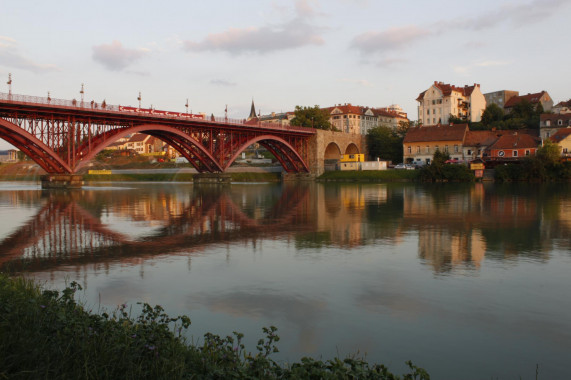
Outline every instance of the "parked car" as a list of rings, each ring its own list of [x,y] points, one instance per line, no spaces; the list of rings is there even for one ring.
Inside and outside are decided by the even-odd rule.
[[[416,168],[413,165],[401,163],[394,166],[394,169],[407,170],[413,170]]]

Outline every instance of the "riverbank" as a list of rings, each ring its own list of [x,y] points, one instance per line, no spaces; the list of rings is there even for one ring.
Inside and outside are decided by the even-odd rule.
[[[324,361],[307,358],[295,363],[279,364],[269,357],[277,350],[278,339],[276,327],[264,328],[265,339],[259,340],[256,353],[248,352],[242,342],[243,335],[238,333],[224,338],[206,333],[203,345],[187,342],[184,335],[191,322],[188,316],[169,317],[160,306],[142,305],[142,314],[131,318],[128,305],[123,305],[113,312],[96,313],[76,301],[76,293],[82,287],[74,282],[61,292],[43,288],[29,279],[12,278],[0,273],[0,378],[79,378],[178,379],[197,378],[220,379],[224,378],[247,379],[352,378],[367,379],[402,379],[380,364],[369,364],[361,358],[332,359]],[[405,379],[429,379],[427,372],[407,362],[410,372],[403,375]]]
[[[326,172],[317,178],[317,181],[324,182],[410,182],[418,180],[419,174],[418,170],[385,170],[381,171],[334,171]]]

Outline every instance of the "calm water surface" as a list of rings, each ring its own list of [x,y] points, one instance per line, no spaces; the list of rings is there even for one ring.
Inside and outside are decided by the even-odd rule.
[[[42,191],[36,184],[4,182],[0,184],[0,270],[20,271],[60,290],[73,279],[86,287],[82,299],[95,310],[127,303],[136,308],[139,301],[162,305],[170,315],[187,314],[192,318],[190,334],[197,341],[208,331],[224,335],[237,331],[245,333],[250,350],[254,351],[263,326],[276,325],[281,339],[276,359],[293,361],[305,355],[324,359],[355,353],[366,354],[367,360],[385,363],[393,372],[402,373],[406,359],[428,370],[434,379],[534,379],[537,363],[541,379],[571,379],[571,296],[571,187],[567,185],[465,185],[449,184],[425,186],[407,184],[321,185],[232,184],[228,187],[181,184],[102,184],[67,193]]]

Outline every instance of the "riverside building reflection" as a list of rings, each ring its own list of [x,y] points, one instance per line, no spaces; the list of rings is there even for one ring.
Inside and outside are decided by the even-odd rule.
[[[0,183],[0,270],[19,272],[59,289],[72,279],[84,284],[86,303],[110,308],[123,303],[134,305],[140,301],[163,305],[169,314],[189,314],[193,323],[189,334],[198,341],[206,331],[226,335],[236,331],[244,332],[253,351],[262,326],[278,325],[281,339],[277,360],[296,360],[305,355],[326,358],[366,351],[368,360],[387,364],[395,372],[403,372],[406,359],[426,368],[434,378],[510,378],[515,373],[535,373],[535,363],[540,363],[543,378],[566,378],[571,347],[571,301],[566,293],[571,285],[571,195],[568,184],[541,185],[445,184],[233,184],[228,187],[182,184],[113,184],[66,193],[44,192],[32,184]]]

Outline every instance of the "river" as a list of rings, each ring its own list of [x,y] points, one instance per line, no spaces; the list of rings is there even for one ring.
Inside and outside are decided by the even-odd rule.
[[[294,361],[305,355],[323,359],[354,354],[365,355],[368,361],[385,363],[392,372],[403,373],[407,359],[428,371],[434,379],[534,379],[538,368],[540,380],[571,378],[568,360],[571,356],[571,189],[569,184],[538,185],[526,184],[270,184],[195,185],[182,183],[98,183],[70,192],[42,191],[35,182],[0,182],[0,270],[24,273],[53,288],[61,289],[72,280],[85,286],[80,298],[93,311],[110,310],[126,302],[136,314],[139,302],[162,305],[170,315],[188,314],[192,321],[188,337],[198,343],[206,331],[228,336],[234,331],[245,333],[247,346],[252,352],[264,326],[278,326],[280,352],[273,357],[280,361]]]

